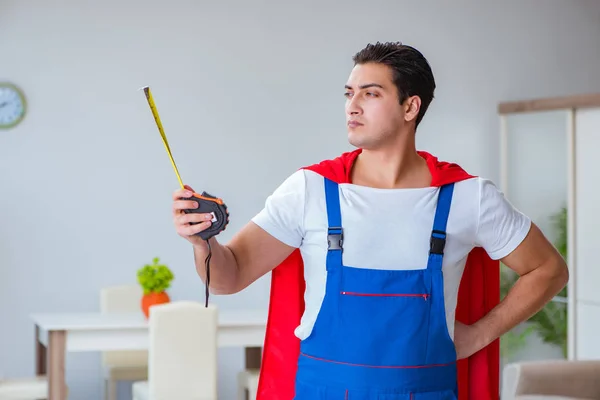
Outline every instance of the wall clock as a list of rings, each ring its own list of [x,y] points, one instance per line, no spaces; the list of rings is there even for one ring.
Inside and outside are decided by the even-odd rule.
[[[19,124],[24,118],[26,111],[26,100],[24,94],[20,88],[13,84],[5,82],[0,82],[0,129],[9,129]]]

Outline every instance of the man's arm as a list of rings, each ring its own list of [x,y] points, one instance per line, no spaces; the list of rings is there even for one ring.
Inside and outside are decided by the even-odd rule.
[[[283,243],[268,233],[253,222],[249,222],[242,230],[235,234],[231,241],[225,245],[219,244],[215,237],[209,239],[212,252],[210,263],[210,289],[213,294],[231,294],[239,292],[256,280],[276,267],[290,255],[296,248]],[[206,282],[206,269],[205,260],[208,254],[208,247],[205,241],[194,245],[194,254],[196,269],[203,282]]]
[[[473,353],[486,346],[522,322],[528,319],[540,310],[556,295],[565,287],[569,278],[568,268],[562,256],[547,239],[536,225],[532,223],[529,233],[520,245],[506,257],[502,258],[501,262],[518,274],[519,278],[507,295],[500,303],[485,316],[470,327],[457,324],[457,349],[460,353],[459,358],[468,357]]]

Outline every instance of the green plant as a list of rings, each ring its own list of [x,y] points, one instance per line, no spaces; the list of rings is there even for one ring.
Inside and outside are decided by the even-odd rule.
[[[564,356],[567,357],[567,304],[562,302],[552,301],[528,320],[528,328],[519,333],[514,332],[510,332],[501,338],[501,347],[503,356],[507,357],[523,346],[528,335],[536,331],[542,340],[542,341],[559,346],[562,350]],[[551,217],[557,233],[557,237],[554,244],[557,249],[565,259],[567,256],[567,212],[566,208],[562,208],[557,214]],[[518,275],[502,264],[501,269],[501,299],[506,296],[518,278]],[[557,296],[565,299],[567,296],[567,288],[565,287]]]
[[[146,264],[137,271],[137,278],[144,291],[144,294],[157,293],[163,292],[170,287],[171,282],[174,278],[174,275],[168,266],[159,263],[160,259],[156,257],[152,259],[152,264]]]

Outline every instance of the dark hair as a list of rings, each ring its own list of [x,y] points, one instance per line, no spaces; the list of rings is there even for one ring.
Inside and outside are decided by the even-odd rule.
[[[430,65],[421,52],[410,46],[402,44],[401,42],[390,42],[382,43],[378,42],[374,44],[369,44],[353,56],[353,61],[355,64],[380,63],[391,67],[393,74],[393,80],[398,90],[399,102],[402,103],[410,96],[416,95],[420,97],[421,101],[421,105],[419,113],[416,120],[416,127],[420,123],[434,97],[434,92],[436,87],[435,80]]]

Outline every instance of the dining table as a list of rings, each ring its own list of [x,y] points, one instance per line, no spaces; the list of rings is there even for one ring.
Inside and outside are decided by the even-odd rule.
[[[67,400],[67,390],[65,369],[67,352],[96,352],[126,350],[149,350],[149,327],[148,320],[142,312],[126,313],[104,313],[100,312],[82,313],[65,312],[67,313],[37,313],[30,316],[35,326],[35,371],[38,376],[46,375],[48,380],[48,400]],[[251,369],[260,368],[262,348],[264,342],[268,312],[268,309],[246,310],[234,310],[220,309],[218,313],[217,344],[219,348],[236,347],[245,349],[245,367]]]

